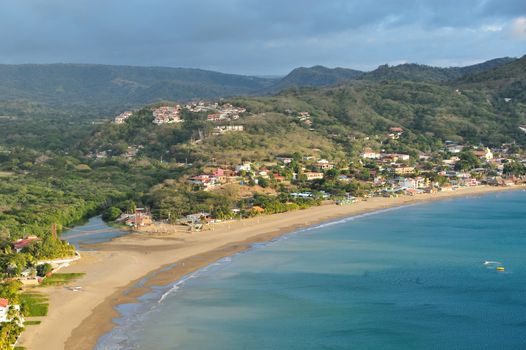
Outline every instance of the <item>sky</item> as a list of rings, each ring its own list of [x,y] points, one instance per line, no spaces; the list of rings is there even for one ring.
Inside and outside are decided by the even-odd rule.
[[[382,64],[418,63],[439,66],[463,66],[503,56],[519,57],[526,54],[526,0],[258,0],[0,0],[0,63],[90,63],[201,68],[230,73],[261,75],[282,75],[297,67],[319,65],[371,70]]]

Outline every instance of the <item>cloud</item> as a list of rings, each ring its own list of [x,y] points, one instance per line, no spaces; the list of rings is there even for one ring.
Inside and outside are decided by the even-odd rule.
[[[512,23],[511,29],[513,37],[522,40],[526,40],[526,17],[519,17],[515,19],[514,19]]]
[[[10,34],[0,36],[0,62],[9,63],[36,62],[40,63],[69,62],[196,67],[230,72],[260,74],[284,73],[297,66],[318,64],[365,69],[373,69],[377,64],[407,60],[420,63],[447,62],[469,62],[501,56],[522,56],[526,51],[526,47],[516,42],[525,36],[526,0],[377,0],[373,1],[353,0],[176,0],[2,0],[0,4],[0,32]]]

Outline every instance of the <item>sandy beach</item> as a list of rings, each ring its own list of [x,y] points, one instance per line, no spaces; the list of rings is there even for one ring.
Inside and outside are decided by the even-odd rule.
[[[525,189],[518,186],[503,188],[481,186],[448,192],[391,198],[375,198],[348,205],[340,206],[329,204],[298,211],[216,224],[209,230],[201,232],[180,232],[168,234],[142,233],[135,233],[118,238],[110,242],[96,245],[95,250],[82,252],[82,259],[60,272],[86,272],[85,276],[70,285],[82,286],[82,291],[74,292],[62,286],[41,289],[49,298],[49,313],[47,317],[42,318],[42,324],[35,326],[29,326],[20,339],[17,345],[25,347],[29,350],[92,349],[101,335],[111,330],[114,325],[112,319],[119,316],[114,307],[119,304],[133,302],[140,296],[147,292],[151,286],[168,284],[200,268],[210,264],[221,258],[249,248],[254,242],[264,242],[302,227],[312,226],[321,222],[414,203],[509,190]],[[165,268],[175,263],[172,268]]]

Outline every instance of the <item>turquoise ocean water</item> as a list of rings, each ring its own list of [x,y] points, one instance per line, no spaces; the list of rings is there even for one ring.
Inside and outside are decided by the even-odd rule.
[[[293,233],[268,244],[255,246],[252,250],[223,260],[169,286],[161,286],[142,298],[139,304],[119,306],[123,315],[116,329],[99,340],[97,349],[189,349],[423,349],[526,349],[526,192],[517,191],[408,206],[325,224]],[[483,263],[496,260],[506,268],[504,272],[496,271],[497,263]]]

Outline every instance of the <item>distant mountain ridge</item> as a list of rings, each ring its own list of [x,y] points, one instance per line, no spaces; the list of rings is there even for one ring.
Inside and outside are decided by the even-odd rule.
[[[491,60],[478,64],[461,67],[436,67],[425,65],[411,63],[392,66],[387,65],[382,65],[373,71],[367,72],[346,68],[330,68],[318,65],[309,68],[305,67],[296,68],[283,78],[268,88],[266,92],[278,92],[285,89],[303,87],[325,87],[332,86],[357,80],[382,81],[443,82],[454,81],[467,75],[480,73],[512,62],[516,60],[515,58],[505,57]]]
[[[501,76],[511,69],[513,74],[524,74],[524,66],[522,60],[504,57],[469,66],[444,68],[415,64],[404,64],[393,66],[383,65],[370,72],[366,72],[345,68],[328,68],[323,66],[303,67],[297,68],[281,79],[228,74],[198,69],[158,67],[142,67],[87,64],[44,64],[0,65],[0,101],[19,101],[56,106],[75,105],[92,107],[96,106],[106,110],[127,108],[165,100],[182,101],[197,99],[216,99],[226,97],[269,94],[292,88],[310,87],[315,88],[345,84],[360,80],[369,81],[410,81],[417,82],[475,84],[477,79],[485,81],[493,75]]]
[[[362,76],[364,72],[352,69],[344,68],[329,68],[319,65],[307,68],[305,67],[296,68],[283,78],[269,88],[270,91],[278,91],[289,88],[300,87],[321,87],[334,85],[354,80]]]
[[[275,80],[241,75],[227,74],[197,69],[157,67],[145,67],[75,64],[27,64],[25,65],[0,65],[0,100],[28,100],[40,103],[55,104],[81,104],[136,105],[153,102],[164,99],[175,100],[187,100],[197,98],[214,98],[255,93],[271,85]]]

